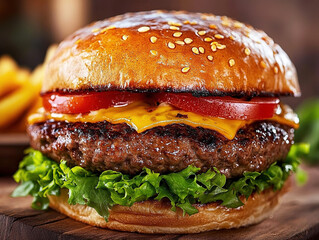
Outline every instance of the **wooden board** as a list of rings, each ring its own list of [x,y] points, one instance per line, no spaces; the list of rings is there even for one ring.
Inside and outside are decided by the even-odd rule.
[[[220,239],[289,239],[319,239],[319,168],[306,168],[309,174],[309,179],[308,184],[300,188],[296,186],[285,196],[280,206],[271,218],[259,224],[244,228],[229,230],[212,231],[198,234],[180,235],[152,235],[114,231],[92,227],[82,223],[73,220],[52,210],[44,211],[38,211],[30,208],[31,198],[27,197],[23,198],[11,198],[10,194],[16,185],[11,178],[0,178],[0,239],[12,240],[21,239],[44,239],[48,240],[53,239],[65,239],[69,240],[74,239],[161,239]]]

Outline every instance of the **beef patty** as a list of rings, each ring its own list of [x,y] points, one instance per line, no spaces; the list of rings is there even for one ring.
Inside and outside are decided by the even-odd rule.
[[[108,122],[88,123],[73,123],[49,121],[28,126],[28,133],[31,139],[31,146],[40,151],[55,161],[66,160],[69,166],[79,166],[94,172],[100,172],[109,169],[133,175],[142,171],[143,167],[149,168],[156,172],[163,173],[180,171],[192,164],[200,168],[203,172],[214,166],[229,178],[241,176],[246,171],[261,171],[269,167],[273,162],[285,159],[293,142],[294,128],[271,121],[258,121],[244,127],[238,131],[234,139],[230,140],[213,130],[199,127],[195,128],[184,124],[175,124],[153,128],[142,133],[138,133],[125,123],[119,124],[112,124]]]

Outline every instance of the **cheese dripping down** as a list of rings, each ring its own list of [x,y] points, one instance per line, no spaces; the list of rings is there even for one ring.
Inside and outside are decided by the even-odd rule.
[[[217,131],[229,139],[233,139],[239,129],[248,124],[251,124],[255,120],[233,120],[214,117],[204,116],[191,112],[183,111],[165,103],[155,107],[141,101],[137,101],[126,106],[118,107],[111,107],[106,109],[102,109],[84,114],[67,114],[51,113],[45,112],[43,108],[40,108],[37,113],[35,113],[29,116],[28,123],[32,124],[49,120],[73,122],[96,122],[107,121],[113,124],[123,123],[127,124],[140,133],[152,128],[160,126],[165,126],[171,124],[185,124],[194,127],[201,127]],[[296,114],[286,105],[279,105],[273,117],[266,120],[272,120],[298,129],[299,124],[299,120]]]

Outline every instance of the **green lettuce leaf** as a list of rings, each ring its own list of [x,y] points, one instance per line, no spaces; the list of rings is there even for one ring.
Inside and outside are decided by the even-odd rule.
[[[48,195],[59,195],[62,188],[69,189],[69,204],[76,204],[87,205],[95,209],[107,222],[110,207],[117,205],[130,206],[136,202],[151,199],[159,200],[168,198],[174,212],[178,206],[186,214],[192,215],[198,212],[193,203],[203,203],[218,202],[222,205],[231,208],[236,208],[244,205],[239,197],[244,195],[247,199],[254,191],[260,192],[271,187],[275,190],[281,189],[285,181],[291,173],[299,171],[300,157],[305,155],[309,150],[309,146],[305,144],[293,145],[286,160],[272,164],[268,169],[262,172],[245,172],[241,178],[233,179],[228,179],[215,168],[199,174],[200,169],[193,166],[189,166],[181,172],[165,174],[154,173],[152,170],[145,168],[140,174],[133,177],[111,170],[104,171],[100,174],[94,174],[78,166],[71,168],[63,161],[59,164],[44,156],[41,152],[31,149],[27,151],[27,155],[20,164],[18,170],[14,175],[15,181],[21,183],[12,194],[13,197],[30,195],[34,197],[32,207],[38,209],[48,209]],[[303,182],[306,177],[299,177]]]

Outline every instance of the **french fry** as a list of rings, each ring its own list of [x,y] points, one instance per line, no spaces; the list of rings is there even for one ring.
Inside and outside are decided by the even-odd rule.
[[[39,65],[31,74],[28,70],[24,69],[18,67],[14,60],[7,56],[1,57],[0,60],[0,97],[3,96],[0,100],[0,129],[3,129],[13,123],[17,123],[9,129],[24,129],[28,115],[36,111],[40,107],[43,105],[40,97],[40,91],[44,77],[45,65],[53,55],[57,47],[56,45],[51,45],[47,51],[44,64]]]
[[[11,124],[12,122],[16,122],[18,118],[21,118],[14,128],[18,127],[20,129],[24,129],[23,126],[25,126],[28,115],[35,111],[34,103],[37,102],[37,105],[39,105],[41,99],[39,93],[41,88],[42,82],[44,75],[44,65],[40,65],[34,70],[29,79],[25,82],[24,86],[14,92],[5,98],[0,101],[0,116],[5,116],[0,119],[0,129]],[[26,114],[22,115],[26,110],[27,112]]]
[[[4,127],[9,125],[13,122],[17,120],[32,104],[38,97],[44,73],[43,65],[41,65],[35,69],[29,78],[26,79],[21,87],[4,98],[0,102],[0,128],[4,128]]]
[[[7,56],[4,56],[0,58],[0,97],[1,97],[8,93],[13,91],[18,88],[24,84],[24,82],[28,80],[30,76],[30,72],[28,70],[19,68],[17,66],[13,59]]]
[[[27,82],[24,86],[9,95],[0,101],[0,128],[4,128],[5,127],[17,119],[34,100],[36,97],[36,92],[34,87],[33,84]]]
[[[16,73],[14,72],[7,72],[7,73],[0,75],[0,97],[2,97],[10,92],[14,91],[15,89],[19,88],[20,84],[19,84],[15,81],[16,77]]]
[[[6,72],[12,71],[16,71],[18,67],[17,66],[16,62],[10,57],[6,55],[5,55],[0,58],[0,75]]]

